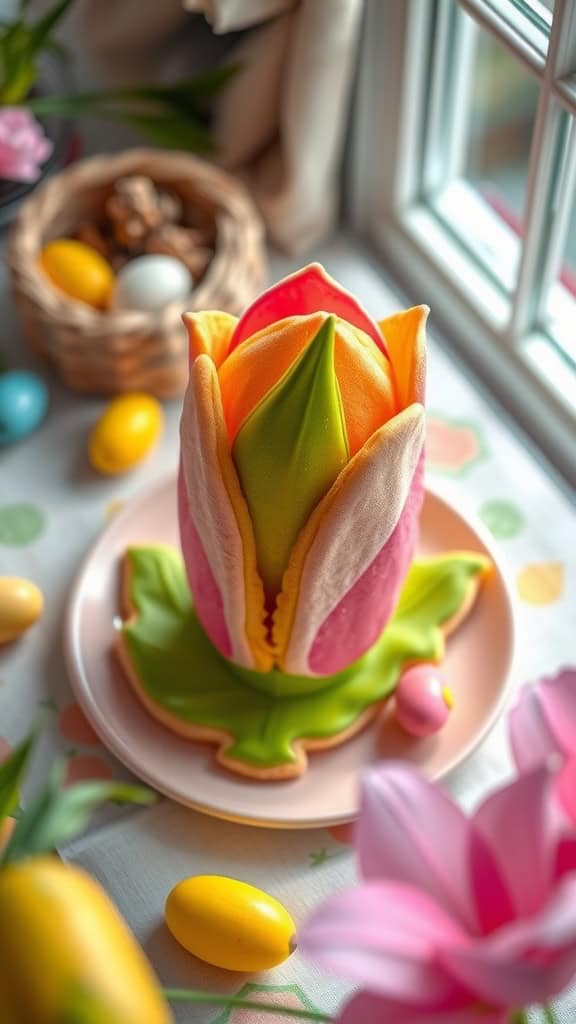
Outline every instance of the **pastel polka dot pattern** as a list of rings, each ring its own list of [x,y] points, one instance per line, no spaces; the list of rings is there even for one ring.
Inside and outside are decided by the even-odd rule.
[[[65,785],[83,781],[100,780],[109,781],[113,776],[113,772],[111,767],[106,761],[99,757],[84,755],[78,755],[71,758],[68,762],[65,781]]]
[[[499,540],[507,540],[516,537],[522,530],[524,526],[524,516],[520,509],[508,500],[494,499],[485,503],[480,509],[480,517],[495,538]]]
[[[345,845],[353,845],[353,836],[354,822],[333,826],[328,828],[329,835],[338,842]]]
[[[43,533],[45,526],[45,516],[38,506],[27,503],[15,503],[0,506],[0,545],[19,547],[29,545]]]
[[[426,448],[427,466],[431,470],[456,476],[465,472],[486,454],[480,436],[478,427],[469,423],[447,420],[435,415],[428,415],[427,420]]]
[[[94,746],[99,745],[99,738],[78,704],[72,703],[63,708],[59,716],[58,725],[59,731],[63,738],[74,743],[87,746]]]
[[[520,598],[526,603],[544,606],[554,603],[562,596],[564,588],[564,566],[559,561],[527,564],[519,573],[517,577],[517,587]]]

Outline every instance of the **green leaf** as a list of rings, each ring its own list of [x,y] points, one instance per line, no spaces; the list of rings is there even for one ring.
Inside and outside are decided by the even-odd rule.
[[[70,50],[62,43],[54,37],[49,37],[46,42],[45,49],[49,52],[54,54],[60,61],[68,63],[71,58]]]
[[[109,1002],[87,989],[75,984],[70,992],[64,995],[62,1008],[56,1024],[107,1024],[124,1024],[115,1013],[112,1018]]]
[[[209,131],[201,122],[194,123],[189,117],[182,117],[176,114],[147,115],[143,114],[118,114],[117,119],[124,120],[144,134],[157,144],[164,147],[189,150],[199,153],[207,154],[214,151],[214,144]]]
[[[227,65],[211,68],[186,81],[177,83],[166,88],[193,96],[197,100],[209,100],[214,98],[238,73],[242,66],[241,62],[235,62]]]
[[[129,549],[130,594],[135,616],[123,626],[122,638],[126,655],[147,697],[180,722],[193,723],[229,734],[233,738],[226,746],[226,759],[258,767],[269,767],[293,763],[297,757],[293,744],[300,738],[326,739],[350,727],[367,708],[392,694],[405,664],[439,659],[443,644],[442,627],[468,605],[472,587],[489,564],[482,555],[460,552],[414,563],[407,576],[398,609],[379,641],[352,666],[330,677],[316,678],[290,675],[277,671],[261,673],[242,668],[225,659],[207,639],[192,606],[181,554],[166,547],[145,546]]]
[[[270,1003],[262,1000],[248,999],[238,996],[227,996],[186,989],[164,988],[163,992],[168,1000],[174,1002],[197,1005],[205,1005],[232,1010],[236,1009],[255,1010],[259,1014],[270,1014],[276,1017],[281,1016],[299,1021],[325,1022],[325,1024],[331,1024],[334,1018],[324,1013],[303,1007],[287,1007],[277,1003]]]
[[[75,96],[34,98],[26,101],[25,107],[36,114],[53,114],[61,116],[82,115],[130,124],[159,145],[170,148],[184,149],[204,154],[214,152],[214,144],[208,128],[201,120],[195,119],[189,114],[184,115],[166,110],[155,113],[140,113],[110,105],[113,99],[95,94],[80,94]]]
[[[0,766],[0,822],[12,814],[18,808],[20,796],[20,787],[33,752],[38,732],[34,729],[23,742],[13,750],[9,757]]]
[[[57,107],[59,113],[65,103],[70,111],[85,111],[94,106],[103,112],[106,108],[120,117],[140,113],[133,104],[152,103],[151,114],[157,116],[171,111],[175,114],[189,114],[205,123],[207,103],[237,72],[239,65],[229,65],[209,71],[194,78],[171,84],[143,84],[81,93],[69,96],[31,98],[26,105],[36,113],[51,113]]]
[[[58,0],[58,2],[38,21],[29,28],[29,50],[30,54],[35,54],[42,49],[58,23],[63,17],[74,0]]]
[[[20,22],[15,22],[0,36],[0,76],[1,80],[0,91],[0,105],[16,104],[27,95],[36,77],[36,67],[34,61],[29,52],[29,32],[26,26]]]
[[[1,70],[0,93],[0,105],[18,104],[25,99],[37,78],[37,57],[42,50],[54,48],[55,43],[52,37],[53,30],[74,0],[59,0],[41,19],[31,24],[26,23],[21,17],[12,23],[8,29],[4,30],[0,39],[0,66]],[[25,5],[21,5],[21,14],[25,13]]]
[[[334,365],[335,317],[329,316],[289,369],[256,406],[241,426],[233,446],[233,457],[254,529],[258,567],[271,605],[281,589],[283,575],[297,537],[315,507],[328,491],[350,458],[338,382]]]
[[[62,790],[65,767],[65,761],[58,761],[53,767],[48,782],[29,803],[17,822],[0,864],[12,863],[39,854],[53,851],[61,844],[79,834],[85,827],[92,813],[104,802],[150,804],[156,800],[156,794],[146,788],[121,782],[83,782]]]

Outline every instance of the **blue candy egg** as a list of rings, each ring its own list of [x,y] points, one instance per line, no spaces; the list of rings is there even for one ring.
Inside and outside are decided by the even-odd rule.
[[[0,375],[0,444],[4,445],[12,443],[24,437],[36,428],[45,416],[48,403],[48,395],[46,386],[41,378],[35,374],[27,371],[10,371]]]

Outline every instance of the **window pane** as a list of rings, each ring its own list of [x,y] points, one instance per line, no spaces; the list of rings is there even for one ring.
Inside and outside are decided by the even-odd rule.
[[[499,214],[517,230],[521,230],[525,198],[529,150],[538,97],[538,85],[521,64],[484,31],[477,30],[476,54],[471,87],[467,152],[465,160],[465,175],[489,200]]]
[[[553,284],[548,297],[547,306],[546,327],[549,333],[573,363],[576,363],[576,194],[573,200],[564,249],[557,281]]]
[[[547,54],[555,4],[555,0],[482,0],[488,2],[496,14],[501,16],[508,26],[539,63],[545,59]],[[543,62],[539,65],[543,68]]]
[[[527,16],[533,23],[543,30],[549,33],[552,21],[552,15],[554,8],[555,0],[513,0],[514,5],[519,11]]]
[[[530,146],[539,93],[539,85],[522,63],[463,11],[454,8],[454,61],[456,79],[448,84],[460,99],[453,106],[451,135],[446,144],[450,159],[450,180],[436,193],[435,204],[438,211],[466,247],[485,264],[486,270],[505,291],[511,292],[515,285],[520,256],[520,240],[522,233]]]

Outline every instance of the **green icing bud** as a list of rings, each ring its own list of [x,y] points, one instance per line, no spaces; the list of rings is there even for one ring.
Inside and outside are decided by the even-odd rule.
[[[250,512],[255,535],[258,565],[270,602],[280,592],[283,574],[296,538],[315,507],[329,489],[349,459],[348,443],[334,361],[335,317],[327,318],[315,337],[276,385],[258,404],[241,427],[233,446],[233,457]]]

